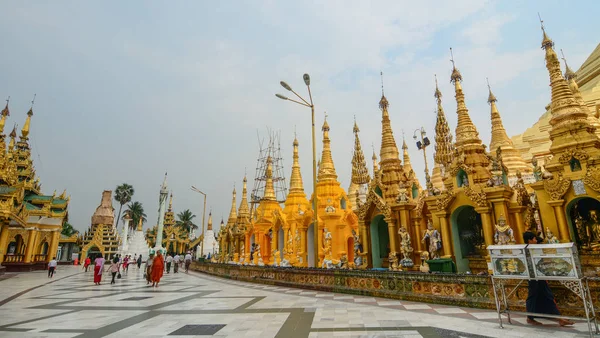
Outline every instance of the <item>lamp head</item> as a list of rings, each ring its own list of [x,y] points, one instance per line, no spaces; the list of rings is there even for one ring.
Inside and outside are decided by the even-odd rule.
[[[285,82],[284,81],[280,81],[281,86],[287,90],[290,91],[292,90],[290,86]]]
[[[309,74],[305,73],[303,76],[303,79],[306,85],[309,86],[310,86],[310,78]]]
[[[289,99],[285,96],[281,94],[275,94],[276,96],[277,97],[283,100],[287,100]]]

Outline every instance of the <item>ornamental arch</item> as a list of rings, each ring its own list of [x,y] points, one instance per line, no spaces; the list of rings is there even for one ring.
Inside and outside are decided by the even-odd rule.
[[[481,247],[485,248],[485,243],[484,239],[481,215],[475,211],[474,207],[470,205],[464,205],[455,209],[451,215],[452,237],[455,259],[458,272],[465,272],[470,271],[469,262],[469,258],[481,257]]]

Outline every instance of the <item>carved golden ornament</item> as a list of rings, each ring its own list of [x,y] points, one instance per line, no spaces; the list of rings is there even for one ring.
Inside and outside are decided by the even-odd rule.
[[[358,213],[359,220],[363,221],[367,218],[367,213],[371,205],[375,205],[375,206],[386,218],[390,218],[391,210],[384,200],[380,196],[376,194],[374,190],[370,190],[366,202],[359,208]]]
[[[29,236],[29,231],[25,229],[19,228],[9,228],[9,240],[13,239],[14,238],[19,235],[21,236],[24,242],[24,244],[26,244]]]
[[[467,174],[471,174],[475,173],[475,169],[474,168],[463,163],[460,163],[459,161],[459,163],[451,167],[451,168],[449,171],[450,175],[452,176],[456,176],[461,169],[467,173]]]
[[[544,180],[544,190],[550,195],[552,200],[560,200],[570,187],[570,181],[565,179],[560,172],[552,177],[552,178]]]
[[[470,187],[469,186],[465,186],[463,191],[468,198],[479,207],[484,207],[488,206],[487,196],[485,192],[484,191],[478,192],[477,192]]]
[[[559,162],[564,165],[568,164],[571,160],[573,158],[577,159],[578,161],[582,162],[586,161],[589,157],[589,155],[583,151],[579,149],[569,149],[561,154],[559,158]]]
[[[586,174],[583,180],[584,183],[597,192],[600,192],[600,167],[591,167],[593,168],[588,167],[586,171]]]
[[[437,196],[436,202],[436,206],[438,211],[442,211],[446,209],[448,206],[453,200],[456,194],[452,191],[446,191],[441,194]]]
[[[417,200],[417,204],[415,209],[415,213],[417,216],[421,216],[423,210],[424,204],[425,193],[421,193],[418,198]]]

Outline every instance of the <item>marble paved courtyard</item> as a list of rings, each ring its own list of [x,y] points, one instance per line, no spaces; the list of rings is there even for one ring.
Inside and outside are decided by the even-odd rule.
[[[546,321],[544,328],[524,325],[525,317],[518,317],[503,329],[498,326],[495,312],[478,309],[469,309],[368,297],[294,289],[233,281],[195,273],[165,274],[159,288],[148,287],[140,270],[132,268],[114,285],[110,285],[109,275],[105,273],[102,285],[94,286],[92,272],[83,273],[80,267],[60,266],[56,276],[49,280],[44,271],[11,275],[7,274],[0,278],[0,337],[210,337],[427,337],[563,337],[587,337],[587,325],[579,322],[574,328],[561,328]]]

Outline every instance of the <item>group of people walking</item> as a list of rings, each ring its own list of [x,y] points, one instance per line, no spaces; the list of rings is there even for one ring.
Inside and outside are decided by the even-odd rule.
[[[146,265],[144,271],[144,276],[149,286],[151,282],[153,287],[157,288],[165,270],[169,274],[172,265],[174,273],[178,273],[180,265],[183,264],[187,274],[192,261],[192,257],[191,252],[187,252],[187,254],[183,255],[176,254],[173,256],[169,253],[164,257],[161,251],[151,251],[146,261]],[[110,284],[116,284],[115,278],[121,279],[121,272],[128,272],[129,265],[134,264],[140,269],[143,261],[142,255],[137,256],[137,253],[132,259],[130,254],[123,257],[119,254],[114,256],[109,265],[105,270],[106,259],[100,254],[94,257],[87,257],[84,262],[83,267],[86,273],[93,263],[94,279],[94,284],[101,285],[102,276],[103,272],[110,272],[112,277]],[[49,268],[49,276],[55,270]]]

